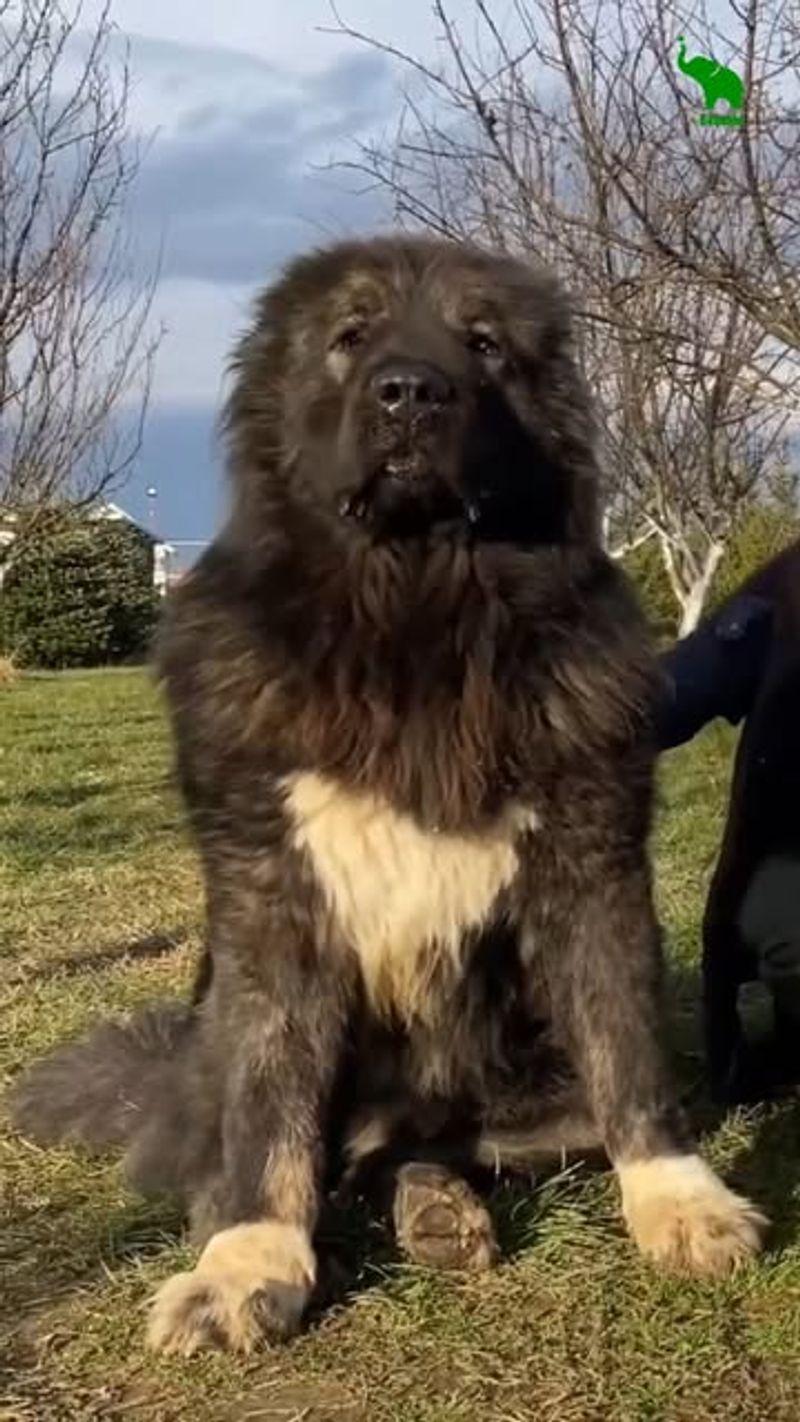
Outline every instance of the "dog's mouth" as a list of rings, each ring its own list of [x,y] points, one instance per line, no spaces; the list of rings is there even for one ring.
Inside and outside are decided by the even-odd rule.
[[[424,456],[414,452],[390,456],[381,463],[377,472],[377,478],[399,481],[405,483],[429,480],[436,477],[436,472],[428,460]]]
[[[375,532],[391,535],[420,532],[443,523],[475,526],[480,520],[480,504],[477,498],[458,488],[456,481],[446,475],[425,452],[406,450],[383,457],[368,475],[343,495],[339,505],[339,513],[344,518],[370,524]]]

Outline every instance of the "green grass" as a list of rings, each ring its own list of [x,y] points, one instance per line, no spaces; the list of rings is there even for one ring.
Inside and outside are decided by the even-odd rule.
[[[170,1202],[143,1201],[126,1188],[114,1160],[89,1160],[69,1150],[43,1152],[8,1134],[0,1143],[0,1419],[39,1422],[126,1418],[293,1422],[660,1422],[796,1422],[800,1415],[800,1206],[797,1108],[787,1105],[730,1117],[704,1141],[711,1159],[767,1205],[776,1223],[766,1258],[723,1285],[680,1284],[661,1278],[639,1259],[620,1228],[613,1180],[574,1171],[533,1188],[500,1188],[493,1204],[506,1252],[496,1273],[467,1282],[430,1276],[399,1265],[381,1228],[357,1217],[332,1222],[326,1243],[345,1287],[300,1340],[245,1363],[216,1355],[180,1364],[151,1358],[142,1351],[143,1308],[154,1284],[187,1259]],[[30,1057],[82,1029],[95,1017],[186,987],[201,931],[198,873],[169,776],[169,749],[158,696],[140,672],[26,677],[0,696],[0,923],[2,962],[1,1070],[7,1079]],[[656,849],[659,900],[673,961],[676,1033],[683,1082],[702,1108],[696,1034],[696,956],[699,915],[719,835],[729,772],[732,738],[713,727],[697,743],[665,760]]]

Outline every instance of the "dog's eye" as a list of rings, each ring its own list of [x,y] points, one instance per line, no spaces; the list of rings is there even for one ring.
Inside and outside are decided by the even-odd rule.
[[[364,322],[352,322],[344,327],[336,334],[331,342],[330,348],[332,351],[349,352],[357,348],[364,341],[367,329]]]
[[[500,355],[500,347],[498,343],[488,332],[481,330],[473,330],[468,333],[466,341],[468,348],[475,353],[485,358],[495,358]]]

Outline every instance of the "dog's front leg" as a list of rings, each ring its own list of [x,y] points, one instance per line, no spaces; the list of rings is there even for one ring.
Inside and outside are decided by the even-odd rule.
[[[213,1186],[214,1229],[193,1270],[171,1277],[156,1294],[147,1337],[152,1348],[188,1355],[209,1344],[249,1353],[263,1338],[283,1339],[297,1330],[315,1281],[315,1257],[312,1244],[324,1161],[326,1111],[339,1059],[347,1010],[344,974],[315,942],[311,915],[281,889],[279,867],[242,855],[235,867],[217,865],[210,875],[210,939],[214,967],[210,990],[202,1009],[201,1048],[205,1055],[203,1078],[208,1081],[208,1061],[220,1075],[221,1171]]]
[[[665,1012],[662,998],[660,937],[652,903],[650,876],[644,850],[605,837],[592,844],[584,824],[580,855],[568,852],[559,871],[553,860],[551,894],[537,926],[532,922],[527,951],[540,951],[545,961],[554,1016],[573,1055],[606,1150],[618,1175],[626,1224],[642,1252],[671,1270],[719,1276],[758,1250],[765,1220],[749,1201],[731,1192],[698,1155],[679,1106],[663,1043]]]

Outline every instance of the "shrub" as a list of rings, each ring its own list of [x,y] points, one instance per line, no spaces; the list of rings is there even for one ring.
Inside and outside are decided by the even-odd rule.
[[[779,507],[756,504],[742,515],[730,538],[713,580],[702,616],[709,615],[750,576],[800,535],[800,518]],[[670,641],[676,638],[680,619],[678,604],[672,591],[657,541],[653,538],[624,558],[623,566],[633,581],[644,611],[659,641]]]
[[[712,612],[751,575],[800,536],[800,518],[783,510],[766,506],[754,506],[739,523],[729,542],[710,589],[706,612]]]
[[[634,583],[641,605],[657,639],[661,641],[672,641],[676,637],[679,620],[679,609],[670,584],[658,541],[652,538],[622,559],[623,567]]]
[[[29,538],[11,560],[0,595],[0,632],[3,650],[19,665],[53,668],[99,665],[133,659],[144,656],[156,623],[160,602],[152,583],[152,548],[143,531],[128,523],[64,517],[45,533]]]

